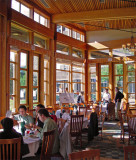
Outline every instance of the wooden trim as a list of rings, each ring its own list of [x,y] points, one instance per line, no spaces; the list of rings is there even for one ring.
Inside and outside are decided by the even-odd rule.
[[[44,54],[42,54],[41,56],[40,54],[39,61],[40,65],[39,66],[39,98],[40,98],[39,102],[42,104],[44,104]]]
[[[89,90],[88,87],[89,86],[88,77],[89,72],[88,71],[88,52],[86,49],[85,54],[85,100],[87,104],[88,102],[88,94]]]

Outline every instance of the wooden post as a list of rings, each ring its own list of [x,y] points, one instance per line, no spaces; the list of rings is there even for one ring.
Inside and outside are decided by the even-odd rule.
[[[88,102],[88,92],[89,94],[88,87],[89,87],[88,80],[88,74],[89,76],[88,67],[88,50],[85,50],[85,100],[87,104]]]

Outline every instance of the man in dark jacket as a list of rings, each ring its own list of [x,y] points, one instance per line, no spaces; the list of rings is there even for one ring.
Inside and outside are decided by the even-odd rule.
[[[115,112],[116,118],[118,121],[118,112],[120,109],[121,99],[125,98],[124,97],[124,95],[120,92],[118,87],[116,87],[115,90],[116,93],[115,98],[115,105],[116,103]]]

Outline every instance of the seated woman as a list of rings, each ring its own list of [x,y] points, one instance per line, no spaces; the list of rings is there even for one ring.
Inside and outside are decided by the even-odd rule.
[[[20,133],[16,132],[17,131],[13,129],[13,120],[10,118],[4,118],[1,122],[2,126],[4,130],[5,131],[0,132],[0,139],[10,139],[17,138],[21,137],[21,152],[22,156],[29,153],[29,149],[27,144],[24,144],[22,135]]]
[[[18,109],[19,113],[19,115],[15,115],[14,118],[16,120],[20,123],[21,122],[25,122],[25,127],[27,128],[31,128],[29,127],[33,126],[34,122],[34,118],[33,120],[32,116],[28,115],[26,112],[27,109],[25,105],[21,105]]]

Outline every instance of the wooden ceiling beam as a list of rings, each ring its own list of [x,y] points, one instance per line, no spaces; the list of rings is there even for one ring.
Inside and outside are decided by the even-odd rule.
[[[122,8],[112,9],[98,10],[92,11],[76,12],[68,13],[56,14],[52,15],[52,19],[53,23],[70,23],[68,22],[72,23],[81,22],[94,21],[107,20],[124,19],[132,19],[136,17],[136,7],[132,7],[130,8]]]

